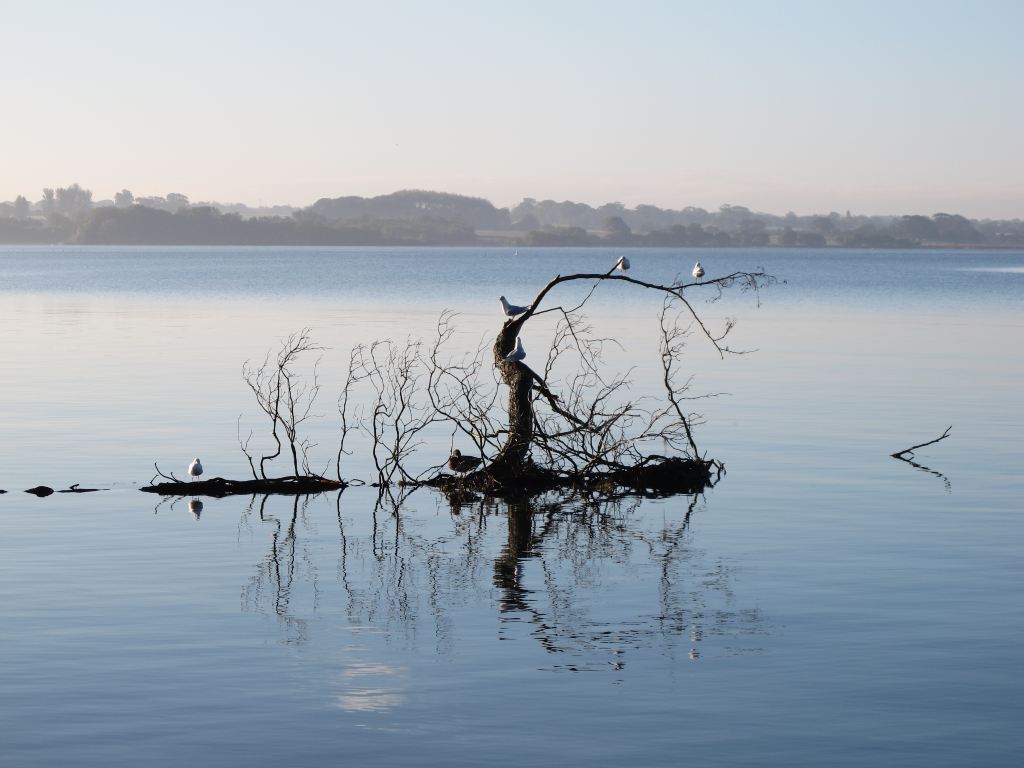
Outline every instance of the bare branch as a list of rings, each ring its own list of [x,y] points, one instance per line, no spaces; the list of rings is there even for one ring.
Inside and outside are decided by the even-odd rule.
[[[946,429],[942,435],[937,438],[920,444],[915,445],[890,455],[894,458],[905,460],[910,457],[913,457],[913,451],[920,448],[936,443],[950,436],[952,425],[946,428]]]

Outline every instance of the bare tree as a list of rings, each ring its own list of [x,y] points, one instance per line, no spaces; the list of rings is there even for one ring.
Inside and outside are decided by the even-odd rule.
[[[339,443],[336,458],[336,475],[338,480],[342,482],[341,465],[343,455],[350,455],[350,451],[346,450],[346,443],[351,431],[362,426],[363,421],[358,411],[350,414],[350,400],[353,389],[360,380],[360,363],[364,348],[360,345],[351,349],[346,379],[342,391],[338,398],[338,409],[340,417],[340,430]]]
[[[264,454],[259,461],[259,475],[266,480],[266,463],[279,457],[283,450],[282,437],[286,440],[291,457],[294,477],[300,476],[300,456],[303,471],[309,475],[308,450],[315,445],[300,436],[300,426],[313,416],[312,409],[320,388],[318,377],[319,356],[314,364],[310,380],[304,380],[299,374],[297,368],[300,358],[309,353],[320,353],[325,349],[312,341],[308,327],[285,338],[274,360],[269,354],[257,368],[247,361],[243,366],[243,379],[253,393],[260,409],[271,421],[271,434],[277,449],[271,454]],[[248,451],[248,441],[239,441],[256,478],[253,460]]]
[[[505,322],[493,345],[494,365],[509,388],[507,440],[486,472],[501,478],[519,478],[535,474],[537,469],[530,450],[538,445],[554,468],[584,476],[599,467],[615,470],[637,469],[651,462],[639,453],[642,443],[661,438],[677,448],[684,440],[693,461],[700,461],[692,431],[692,417],[682,410],[680,402],[685,387],[676,384],[676,368],[686,332],[674,318],[670,324],[667,313],[677,305],[691,320],[691,325],[722,356],[736,352],[724,343],[735,322],[727,320],[721,329],[712,330],[699,315],[686,292],[709,291],[714,301],[729,287],[755,291],[774,281],[765,271],[736,272],[717,278],[696,282],[653,283],[614,273],[614,268],[606,273],[583,273],[555,277],[542,288],[524,313]],[[661,355],[668,406],[644,408],[630,402],[617,407],[611,405],[614,396],[628,389],[628,380],[622,375],[605,382],[597,372],[595,363],[605,340],[591,339],[579,313],[603,281],[618,281],[663,294],[667,300],[661,315]],[[543,377],[523,362],[506,361],[526,323],[547,312],[559,312],[562,317]],[[580,371],[563,392],[555,393],[546,378],[553,366],[552,355],[556,357],[573,347],[581,360]],[[568,309],[559,305],[543,308],[550,293],[560,285],[575,281],[593,281],[592,289],[580,303]],[[538,415],[537,402],[545,404],[549,415]]]
[[[755,291],[773,281],[765,272],[739,272],[703,282],[650,283],[610,272],[556,277],[543,288],[525,314],[505,322],[493,344],[481,343],[474,352],[452,356],[446,351],[455,333],[456,314],[446,311],[440,316],[432,343],[379,341],[354,351],[344,394],[347,403],[352,383],[369,382],[373,399],[363,427],[370,441],[379,485],[450,484],[451,476],[438,473],[444,462],[418,472],[411,468],[411,458],[426,441],[425,430],[441,425],[450,431],[453,447],[457,436],[472,443],[483,467],[458,483],[481,489],[544,487],[605,480],[687,488],[700,487],[716,463],[700,455],[693,430],[701,418],[687,409],[691,379],[680,375],[680,362],[689,333],[702,335],[720,355],[739,353],[724,342],[735,321],[726,318],[721,328],[712,329],[702,320],[686,292],[707,291],[713,301],[731,286]],[[660,317],[660,357],[664,397],[633,397],[629,372],[610,375],[604,370],[604,349],[618,341],[595,335],[582,311],[598,286],[605,280],[617,280],[664,294]],[[505,360],[527,320],[551,312],[560,315],[540,374],[524,363]],[[542,306],[552,289],[569,281],[592,281],[588,295],[574,307]],[[502,414],[499,401],[503,385],[509,388],[507,410]],[[654,444],[675,454],[675,458],[650,452]],[[556,383],[555,372],[565,369],[570,373]]]
[[[381,340],[364,347],[359,347],[358,378],[367,382],[372,390],[373,401],[364,425],[372,442],[372,455],[380,486],[386,486],[396,480],[405,484],[416,484],[417,480],[408,467],[408,459],[423,443],[422,432],[429,426],[443,419],[424,395],[424,382],[427,376],[422,340],[407,340],[403,345],[389,340]]]
[[[729,347],[725,341],[735,322],[728,318],[714,329],[701,318],[692,301],[700,291],[714,302],[730,287],[756,292],[775,280],[763,271],[739,272],[699,282],[651,283],[613,271],[553,277],[520,315],[504,322],[492,344],[483,339],[472,352],[451,352],[458,317],[449,310],[441,313],[433,340],[380,341],[353,347],[337,407],[341,422],[335,469],[341,487],[342,457],[351,453],[347,442],[354,431],[366,435],[382,495],[394,484],[407,490],[425,484],[472,491],[526,490],[606,483],[679,492],[700,490],[709,482],[715,466],[721,476],[723,466],[700,453],[694,432],[701,416],[689,411],[691,379],[681,374],[681,360],[690,334],[705,339],[720,356],[743,353]],[[249,447],[253,434],[237,438],[256,482],[268,481],[266,466],[288,449],[294,479],[328,482],[309,470],[309,451],[316,445],[301,433],[319,393],[318,358],[304,378],[299,367],[308,354],[323,352],[306,327],[283,340],[277,355],[268,354],[260,366],[245,362],[242,376],[268,420],[274,450],[255,459]],[[582,311],[605,281],[617,281],[659,293],[663,297],[658,325],[662,396],[634,396],[629,372],[608,373],[604,351],[618,340],[596,335]],[[481,468],[455,478],[442,472],[448,457],[424,469],[412,457],[446,431],[453,449],[457,440],[472,443]],[[508,355],[526,323],[548,313],[556,313],[553,336],[540,372]],[[571,307],[548,301],[557,287],[570,282],[591,283],[584,298]],[[500,403],[504,386],[509,389],[506,409]],[[282,486],[281,492],[296,492],[293,484]]]

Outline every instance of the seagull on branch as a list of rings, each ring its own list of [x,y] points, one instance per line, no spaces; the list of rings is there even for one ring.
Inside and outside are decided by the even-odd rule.
[[[475,469],[482,461],[481,457],[463,456],[459,449],[454,449],[446,465],[453,471],[463,475]]]
[[[203,474],[203,468],[199,458],[195,458],[188,467],[188,475],[194,480]]]
[[[704,276],[705,272],[700,262],[701,261],[697,261],[692,271],[693,277],[698,279]]]
[[[499,298],[502,308],[506,316],[511,317],[527,312],[530,308],[529,306],[521,306],[510,304],[502,294]]]
[[[517,336],[515,348],[505,356],[504,361],[510,363],[522,361],[526,355],[521,339],[521,337]]]
[[[614,265],[614,269],[618,269],[622,272],[627,272],[630,268],[630,262],[626,256],[622,255]]]

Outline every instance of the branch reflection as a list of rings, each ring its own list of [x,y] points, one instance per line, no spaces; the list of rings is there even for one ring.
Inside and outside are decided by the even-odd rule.
[[[437,654],[448,655],[478,639],[498,614],[497,640],[537,642],[555,671],[624,670],[630,653],[648,650],[682,660],[701,658],[703,644],[713,637],[715,655],[754,651],[765,626],[757,609],[737,609],[730,565],[696,548],[689,526],[704,504],[698,495],[650,503],[638,496],[594,497],[584,494],[551,494],[502,500],[469,494],[447,497],[427,493],[417,496],[418,505],[374,504],[366,494],[348,504],[349,496],[252,499],[243,517],[244,525],[270,529],[270,546],[241,594],[244,609],[276,617],[288,643],[304,643],[324,603],[329,614],[341,614],[348,626],[411,649],[430,642]],[[309,510],[322,510],[330,504],[333,533],[320,534]],[[317,564],[334,561],[335,578],[324,583]]]

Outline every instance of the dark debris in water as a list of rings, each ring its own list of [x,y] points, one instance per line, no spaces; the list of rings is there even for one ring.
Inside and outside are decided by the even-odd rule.
[[[439,475],[423,484],[435,486],[446,494],[471,499],[474,494],[484,493],[489,495],[504,496],[558,489],[585,489],[610,496],[627,489],[637,494],[653,497],[665,496],[683,493],[698,493],[714,485],[724,472],[723,466],[719,462],[658,456],[650,458],[641,465],[604,472],[592,472],[576,475],[556,473],[533,464],[525,464],[518,473],[497,475],[488,467],[462,475]]]
[[[75,483],[68,488],[57,491],[57,493],[88,493],[109,490],[104,488],[81,488],[79,483]],[[45,485],[41,485],[25,490],[25,492],[36,496],[42,498],[52,495],[55,491],[53,488]],[[5,491],[0,491],[0,493],[5,493]]]

